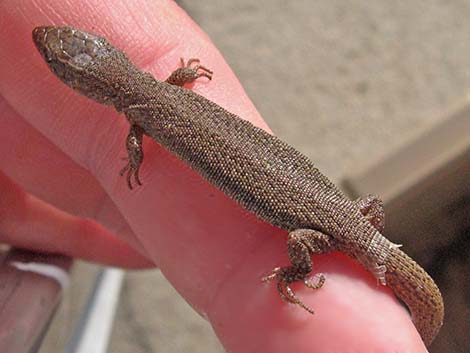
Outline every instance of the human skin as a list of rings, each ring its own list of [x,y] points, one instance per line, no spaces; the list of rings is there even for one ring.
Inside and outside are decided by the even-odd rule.
[[[207,36],[171,1],[117,1],[90,0],[70,3],[56,0],[19,1],[7,0],[0,2],[0,115],[2,119],[0,165],[5,175],[0,177],[0,188],[11,197],[1,203],[0,240],[24,247],[64,253],[92,261],[132,268],[158,266],[173,285],[193,307],[208,318],[225,347],[231,352],[426,352],[425,348],[406,311],[398,302],[387,287],[378,286],[372,275],[346,256],[336,253],[314,257],[314,271],[326,274],[326,284],[319,290],[313,291],[300,284],[292,285],[298,296],[316,312],[314,316],[280,300],[274,285],[261,283],[261,278],[277,266],[287,264],[286,233],[265,223],[241,208],[175,157],[149,139],[144,140],[145,159],[140,174],[143,185],[131,191],[118,173],[123,166],[128,125],[125,117],[72,91],[51,74],[35,49],[31,39],[31,30],[38,25],[69,25],[104,36],[116,47],[124,50],[136,65],[163,80],[177,67],[180,57],[201,59],[203,65],[214,71],[213,81],[200,80],[188,87],[263,129],[268,129],[220,54]]]

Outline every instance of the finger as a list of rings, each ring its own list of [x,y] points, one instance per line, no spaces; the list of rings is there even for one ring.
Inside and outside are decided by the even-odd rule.
[[[68,213],[82,217],[91,218],[103,225],[110,231],[129,242],[144,255],[146,253],[115,205],[110,199],[93,176],[83,168],[79,166],[30,125],[9,106],[0,95],[0,140],[5,148],[0,148],[0,169],[13,180],[28,192],[38,197],[42,200]]]
[[[90,220],[72,216],[47,204],[22,190],[4,175],[0,173],[0,226],[0,242],[7,243],[13,246],[41,252],[59,253],[73,257],[106,265],[128,268],[148,268],[153,267],[153,263],[134,250],[125,242],[115,237],[104,228],[96,223]]]
[[[279,301],[258,300],[253,307],[253,298],[275,298],[273,291],[263,291],[259,277],[267,271],[267,264],[279,264],[279,254],[284,252],[285,233],[266,224],[244,211],[207,183],[179,160],[149,140],[145,145],[146,157],[140,175],[145,185],[131,193],[116,177],[119,168],[113,160],[126,134],[127,125],[116,113],[92,103],[63,87],[40,63],[33,60],[35,53],[32,47],[14,46],[19,42],[26,42],[32,26],[47,23],[65,23],[105,35],[114,45],[125,50],[138,66],[164,79],[177,64],[180,56],[197,57],[215,73],[211,84],[195,84],[194,89],[229,110],[263,127],[257,114],[230,70],[208,39],[171,1],[130,2],[89,0],[80,7],[57,1],[26,3],[27,16],[12,17],[12,9],[7,12],[6,30],[13,32],[0,38],[5,48],[0,55],[7,55],[6,64],[22,69],[17,77],[0,67],[0,91],[22,115],[75,161],[86,168],[97,178],[125,216],[135,233],[175,287],[198,309],[207,314],[228,350],[246,352],[245,347],[255,345],[260,352],[272,351],[273,341],[277,351],[286,351],[296,347],[300,351],[329,351],[328,345],[336,347],[336,340],[320,340],[328,335],[325,316],[285,326],[284,317],[267,315],[270,310],[277,314],[286,308],[286,304]],[[363,336],[372,333],[366,346],[370,350],[384,351],[384,337],[393,329],[386,323],[372,329],[369,325],[371,317],[359,316],[344,317],[345,323],[334,327],[334,335],[352,339],[346,344],[349,350],[365,351]],[[372,313],[372,318],[380,318],[385,306],[405,324],[395,334],[407,348],[414,347],[419,341],[405,312],[397,304],[388,293],[387,300]],[[303,291],[299,293],[312,308],[318,300],[325,311],[338,305],[338,297],[332,296],[320,303],[319,294]],[[382,297],[383,293],[376,290],[365,293],[361,302],[350,304],[360,308],[375,297]],[[348,290],[363,290],[361,283],[346,281]],[[342,276],[346,267],[336,268],[340,283],[349,276]],[[292,309],[286,316],[294,320],[299,311]],[[224,315],[227,305],[236,314],[230,317]],[[18,58],[26,58],[27,63],[17,64]],[[358,276],[366,278],[365,272],[358,271]],[[352,261],[337,259],[352,266]],[[29,104],[21,104],[26,95]],[[320,343],[312,347],[312,339]],[[54,13],[44,10],[54,8]],[[248,336],[252,341],[243,341]]]

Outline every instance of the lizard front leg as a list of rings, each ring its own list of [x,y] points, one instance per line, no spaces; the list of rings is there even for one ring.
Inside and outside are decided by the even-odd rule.
[[[300,281],[304,281],[305,285],[310,288],[315,289],[321,288],[325,281],[324,275],[320,274],[319,281],[314,283],[307,279],[310,275],[312,271],[312,266],[311,255],[325,253],[330,251],[334,248],[333,241],[331,237],[319,231],[308,229],[299,229],[289,233],[288,242],[288,253],[292,266],[286,267],[279,267],[274,269],[271,275],[261,278],[265,282],[277,279],[278,293],[283,300],[300,306],[313,315],[314,311],[296,297],[289,285],[294,282]]]
[[[185,65],[183,57],[180,59],[181,67],[175,70],[165,81],[170,84],[178,86],[182,86],[185,84],[194,82],[197,79],[201,77],[205,77],[211,80],[213,72],[205,67],[199,64],[200,60],[195,58],[189,59]],[[194,62],[196,65],[193,66]]]
[[[131,125],[129,133],[126,140],[126,148],[128,152],[128,162],[125,167],[121,169],[120,174],[122,176],[127,172],[126,176],[128,187],[133,190],[133,188],[131,179],[133,174],[135,181],[138,185],[142,185],[142,184],[139,178],[139,169],[143,160],[143,152],[142,143],[144,131],[142,128],[135,124]],[[183,58],[181,58],[181,67],[177,69],[169,76],[165,82],[173,85],[182,86],[187,83],[191,83],[201,77],[205,77],[211,80],[213,72],[199,64],[199,59],[189,59],[185,65]],[[132,105],[124,110],[127,112],[147,107],[144,105]]]
[[[126,148],[128,152],[128,162],[125,167],[121,169],[120,174],[122,177],[127,171],[126,177],[128,186],[131,190],[133,188],[131,180],[132,175],[134,175],[135,181],[138,185],[142,185],[142,184],[139,178],[139,169],[142,163],[143,159],[143,152],[142,143],[144,131],[142,128],[136,125],[131,125],[129,133],[126,140]]]

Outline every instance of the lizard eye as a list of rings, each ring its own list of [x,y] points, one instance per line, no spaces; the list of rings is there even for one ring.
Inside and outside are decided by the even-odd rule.
[[[81,53],[77,55],[72,57],[68,57],[67,63],[77,69],[81,70],[88,66],[93,60],[93,58],[89,55],[85,53]]]

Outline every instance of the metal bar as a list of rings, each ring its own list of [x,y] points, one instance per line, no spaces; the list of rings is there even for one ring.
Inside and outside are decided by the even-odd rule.
[[[119,296],[124,276],[124,271],[112,268],[104,268],[97,276],[94,287],[75,332],[68,346],[65,351],[67,353],[106,353],[107,351],[117,305],[119,300]]]

